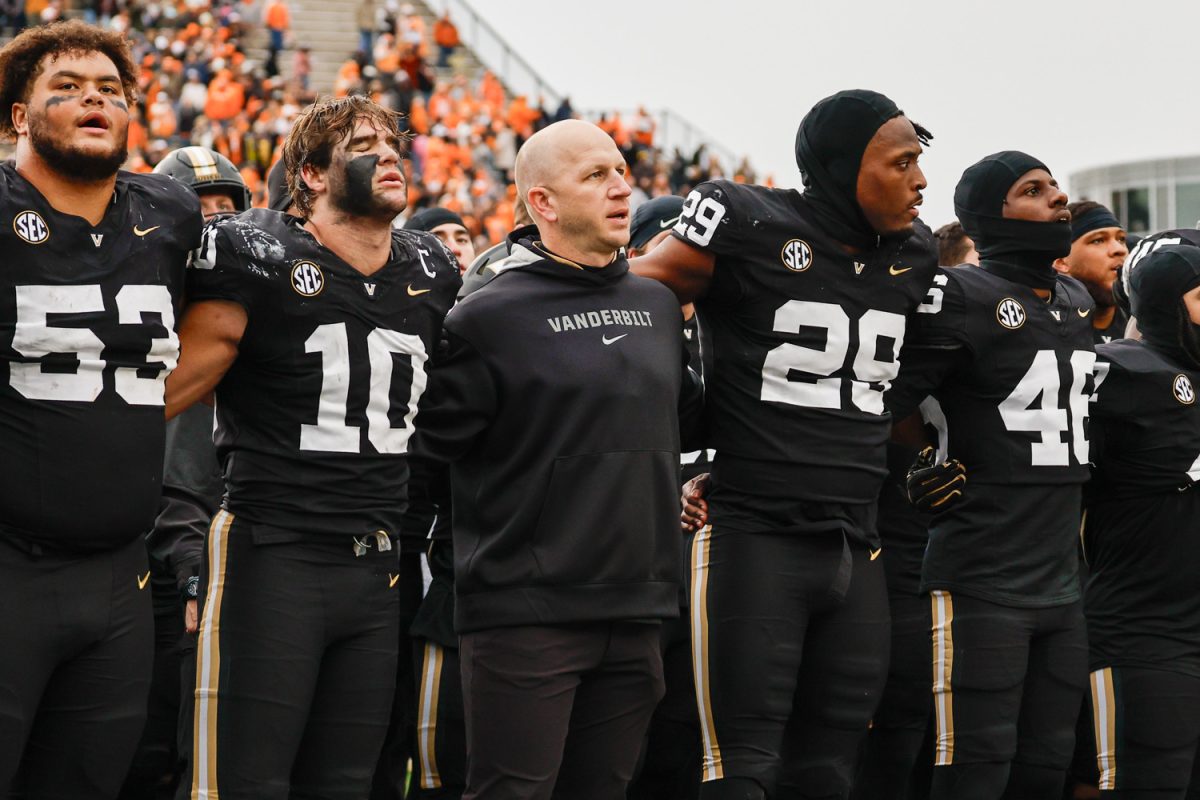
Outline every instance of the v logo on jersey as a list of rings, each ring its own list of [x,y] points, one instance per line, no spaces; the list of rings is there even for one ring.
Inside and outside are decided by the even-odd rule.
[[[145,229],[141,229],[135,225],[133,229],[134,234],[139,237],[143,237],[154,231],[159,229],[162,226],[155,226]]]
[[[422,289],[418,290],[414,288],[410,283],[407,288],[407,292],[409,296],[414,297],[422,295],[431,291],[431,289]]]
[[[103,239],[103,234],[96,234],[94,233],[90,235],[95,247],[100,247]]]
[[[150,571],[147,571],[144,576],[137,577],[138,590],[144,590],[144,589],[148,582],[150,577]]]
[[[376,290],[376,284],[372,283],[364,283],[363,287],[369,297],[374,297]]]
[[[396,585],[400,576],[397,574],[394,575],[389,573],[389,588],[394,588]]]
[[[1051,310],[1050,313],[1056,320],[1061,322],[1061,315],[1059,311],[1055,310]]]
[[[854,264],[855,275],[861,275],[865,268],[866,264],[862,262],[855,261]]]

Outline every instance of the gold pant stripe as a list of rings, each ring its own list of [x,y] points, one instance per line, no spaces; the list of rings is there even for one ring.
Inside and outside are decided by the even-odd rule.
[[[712,712],[709,663],[710,659],[708,632],[707,596],[712,526],[708,526],[694,538],[691,569],[692,575],[690,604],[691,620],[692,655],[697,705],[701,727],[704,754],[702,772],[702,781],[718,780],[724,777],[723,765]]]
[[[418,752],[420,776],[419,781],[422,789],[436,789],[442,786],[436,760],[436,729],[441,677],[444,657],[443,647],[428,641],[424,648],[423,664],[418,702]]]
[[[1093,671],[1090,676],[1093,712],[1093,720],[1097,751],[1097,766],[1099,774],[1099,789],[1104,790],[1115,790],[1117,774],[1116,732],[1115,728],[1116,706],[1111,667]]]
[[[952,764],[954,753],[954,732],[952,678],[954,654],[952,625],[953,621],[953,601],[949,592],[938,590],[931,593],[933,636],[933,691],[935,702],[936,730],[936,745],[935,766]]]
[[[223,509],[214,518],[209,531],[208,550],[208,579],[204,612],[199,622],[197,676],[196,680],[193,758],[192,800],[218,800],[217,769],[217,697],[220,662],[219,622],[223,595],[229,531],[235,517]]]

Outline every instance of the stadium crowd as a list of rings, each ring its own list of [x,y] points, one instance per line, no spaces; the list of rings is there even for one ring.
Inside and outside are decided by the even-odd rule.
[[[453,54],[460,40],[448,15],[428,26],[410,5],[391,0],[363,0],[357,10],[360,45],[339,68],[333,87],[316,87],[311,82],[312,55],[308,47],[288,41],[289,14],[285,0],[208,0],[148,1],[92,0],[81,9],[86,19],[129,37],[140,70],[138,86],[143,98],[131,124],[129,169],[149,173],[170,150],[189,144],[210,148],[229,158],[242,174],[256,207],[267,205],[266,175],[279,158],[279,147],[299,112],[323,91],[338,97],[361,94],[403,114],[409,131],[409,211],[438,205],[460,214],[480,251],[499,242],[513,226],[513,166],[517,150],[529,136],[553,122],[578,116],[567,98],[555,108],[522,95],[510,96],[493,73],[464,74]],[[694,153],[663,152],[656,146],[654,118],[642,109],[626,120],[619,112],[598,114],[601,127],[611,134],[630,164],[634,206],[648,198],[686,192],[703,180],[722,177],[754,183],[757,176],[747,162],[726,166],[701,144]],[[25,19],[50,22],[62,11],[58,0],[28,0]],[[276,27],[283,33],[277,41],[267,38],[267,58],[259,61],[247,56],[247,43],[262,39]]]

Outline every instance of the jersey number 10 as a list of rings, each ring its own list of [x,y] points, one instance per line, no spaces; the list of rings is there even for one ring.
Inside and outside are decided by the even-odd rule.
[[[427,376],[424,367],[428,355],[421,337],[377,327],[366,337],[369,365],[369,392],[366,410],[367,439],[379,454],[403,454],[407,452],[420,397],[426,388]],[[319,325],[305,343],[306,353],[320,353],[322,357],[322,383],[317,412],[317,425],[301,424],[300,449],[306,451],[360,453],[360,428],[347,424],[348,399],[352,370],[347,326],[344,322]],[[408,356],[412,367],[412,379],[402,428],[393,428],[389,415],[395,355]]]

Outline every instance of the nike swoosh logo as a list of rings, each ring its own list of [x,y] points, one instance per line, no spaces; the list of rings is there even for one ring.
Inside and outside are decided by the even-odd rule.
[[[399,578],[399,574],[393,575],[389,573],[389,588],[395,587],[397,583]]]
[[[1090,309],[1077,309],[1078,314],[1081,318],[1085,318],[1090,314]]]
[[[659,222],[660,228],[664,230],[675,225],[679,222],[680,217],[676,217],[669,220]]]
[[[411,283],[407,288],[407,292],[409,296],[414,297],[422,295],[431,291],[431,289],[419,289],[421,290],[414,289]]]
[[[875,550],[870,552],[870,560],[872,561],[876,560],[881,553],[882,552],[882,548]]]
[[[156,230],[162,226],[154,226],[144,230],[139,228],[135,225],[133,229],[134,234],[139,237],[143,237]]]
[[[609,345],[624,338],[630,334],[623,334],[610,339],[606,336],[602,336],[602,341],[604,345]]]
[[[895,265],[891,265],[889,268],[889,274],[893,276],[897,276],[907,272],[913,268],[909,267],[910,268],[897,269]]]
[[[145,575],[137,578],[137,582],[139,590],[143,590],[148,582],[150,578],[150,570]]]

